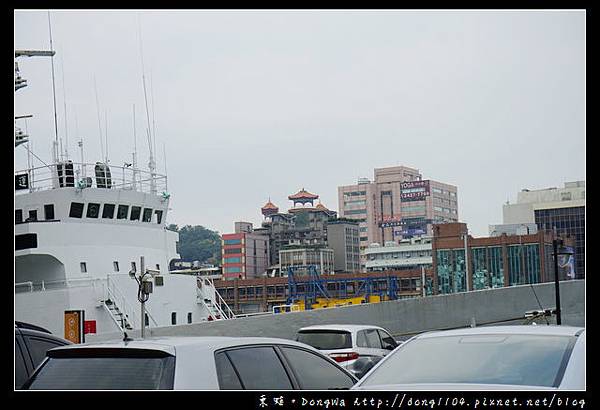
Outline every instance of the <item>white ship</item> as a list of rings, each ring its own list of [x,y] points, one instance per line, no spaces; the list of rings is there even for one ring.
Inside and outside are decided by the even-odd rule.
[[[137,169],[135,162],[119,167],[102,162],[90,163],[77,163],[64,158],[60,159],[55,150],[52,163],[15,171],[15,319],[45,327],[56,335],[65,336],[64,316],[66,310],[84,310],[86,321],[94,322],[97,334],[142,328],[142,318],[136,277],[144,269],[152,273],[153,290],[145,306],[145,327],[153,327],[186,324],[233,317],[232,312],[220,297],[210,279],[169,273],[169,263],[178,257],[176,246],[179,234],[166,229],[169,200],[166,175],[159,175],[150,165],[150,172]],[[15,149],[28,149],[28,136],[15,126]],[[16,51],[14,56],[55,55],[47,51]],[[15,65],[15,91],[27,85]]]

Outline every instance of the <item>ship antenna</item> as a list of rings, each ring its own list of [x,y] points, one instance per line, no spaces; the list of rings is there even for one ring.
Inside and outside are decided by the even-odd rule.
[[[168,179],[167,176],[167,165],[166,156],[165,143],[163,140],[163,152],[165,175],[165,189],[168,193],[168,188],[167,183]]]
[[[142,79],[144,95],[146,112],[147,122],[147,132],[150,155],[149,161],[148,165],[151,173],[150,184],[150,188],[152,193],[156,193],[155,169],[156,169],[153,153],[152,146],[152,138],[150,132],[150,121],[149,114],[147,93],[145,79],[144,67],[143,52],[142,38],[141,21],[138,13],[138,16],[139,41],[140,45],[140,53],[142,69]]]
[[[106,149],[106,153],[105,162],[107,165],[109,161],[108,159],[109,155],[108,136],[108,130],[107,113],[107,109],[105,109],[105,133]]]
[[[132,164],[133,168],[133,187],[135,191],[136,187],[137,181],[136,182],[137,174],[137,146],[136,127],[135,108],[135,104],[133,104],[133,128],[134,144],[134,148]]]
[[[58,145],[58,130],[57,119],[56,100],[55,81],[54,58],[54,53],[51,57],[52,79],[53,97],[54,117],[55,139],[54,143],[53,158],[54,162],[58,162],[58,151],[57,153]],[[51,24],[50,13],[48,10],[48,21],[49,31],[50,47],[50,51],[53,52],[53,46]]]
[[[152,120],[152,127],[153,151],[157,156],[158,154],[156,144],[156,136],[155,115],[154,93],[153,90],[153,79],[152,70],[150,70],[150,78],[151,98]]]
[[[68,153],[68,129],[67,104],[65,86],[64,65],[64,61],[62,55],[61,56],[61,62],[62,82],[63,94],[64,110],[65,132],[65,142],[64,151],[65,157],[68,161],[69,156]]]
[[[105,157],[104,152],[104,148],[102,138],[102,134],[101,123],[99,107],[98,99],[98,95],[96,82],[95,75],[94,77],[94,85],[96,101],[97,115],[98,119],[99,133],[101,150],[102,158],[104,158]]]

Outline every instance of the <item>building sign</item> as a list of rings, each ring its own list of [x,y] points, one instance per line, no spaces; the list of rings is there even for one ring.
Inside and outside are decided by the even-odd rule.
[[[420,200],[424,200],[428,196],[430,196],[430,191],[429,180],[422,180],[420,181],[412,181],[401,183],[401,190],[400,197],[402,202],[415,201]]]
[[[28,179],[28,175],[29,174],[25,173],[23,174],[19,174],[15,175],[15,190],[19,190],[28,189],[29,187]]]
[[[84,322],[84,310],[66,310],[64,314],[64,338],[74,343],[85,343]]]
[[[560,250],[561,254],[558,255],[558,266],[560,270],[560,277],[567,279],[575,279],[575,253],[573,247],[563,246]]]
[[[392,227],[401,226],[403,223],[401,219],[393,217],[383,217],[381,221],[379,222],[378,226],[382,228]]]

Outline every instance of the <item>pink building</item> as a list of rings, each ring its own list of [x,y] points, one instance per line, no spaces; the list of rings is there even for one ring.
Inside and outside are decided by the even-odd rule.
[[[253,233],[252,224],[245,222],[235,222],[235,233],[222,235],[222,271],[223,279],[251,279],[261,277],[266,271],[269,265],[270,256],[269,251],[269,237],[267,236]]]
[[[374,169],[374,182],[362,177],[357,184],[338,187],[339,216],[359,221],[361,257],[361,266],[364,270],[365,263],[363,250],[371,243],[378,243],[383,246],[387,242],[398,242],[403,239],[421,235],[433,235],[432,225],[436,223],[458,222],[457,186],[455,186],[428,179],[424,180],[418,169],[402,166],[379,168]]]

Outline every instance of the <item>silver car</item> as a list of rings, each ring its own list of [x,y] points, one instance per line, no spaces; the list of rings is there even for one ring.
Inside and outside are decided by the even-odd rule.
[[[360,378],[371,366],[397,347],[398,343],[385,329],[377,326],[367,325],[332,324],[330,325],[318,325],[301,328],[297,333],[296,340],[312,346],[333,359],[356,376]]]
[[[131,390],[154,389],[194,390],[277,390],[308,389],[313,390],[348,389],[357,381],[355,377],[312,347],[289,340],[271,338],[227,337],[174,337],[65,346],[49,350],[45,360],[23,387],[27,389],[58,390]]]
[[[353,388],[368,390],[515,390],[558,389],[585,390],[585,329],[576,327],[538,325],[534,326],[494,326],[425,333],[412,338],[373,367]]]

